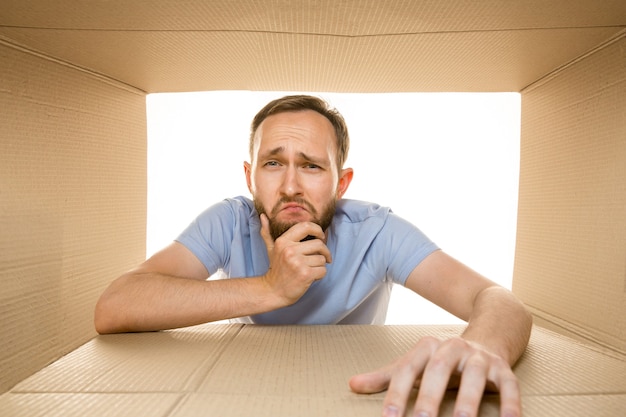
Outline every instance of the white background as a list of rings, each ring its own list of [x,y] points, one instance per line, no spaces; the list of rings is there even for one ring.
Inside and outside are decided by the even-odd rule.
[[[413,222],[445,251],[505,287],[511,288],[515,242],[519,166],[520,98],[518,93],[441,93],[353,94],[317,93],[343,113],[350,131],[351,147],[346,166],[354,169],[354,178],[345,198],[366,200],[390,207],[398,214]],[[150,94],[147,99],[148,123],[148,211],[147,256],[168,244],[206,207],[227,197],[249,195],[244,178],[243,161],[248,159],[249,124],[256,113],[269,101],[288,93],[274,92],[229,92]],[[395,286],[387,318],[387,324],[458,323],[457,319],[400,286]]]

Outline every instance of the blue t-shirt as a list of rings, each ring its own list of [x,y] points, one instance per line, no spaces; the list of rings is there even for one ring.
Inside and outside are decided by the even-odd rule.
[[[411,272],[421,261],[438,248],[414,225],[392,213],[390,209],[374,204],[355,200],[341,199],[337,201],[336,213],[329,229],[327,244],[332,256],[332,263],[328,264],[325,278],[314,282],[303,296],[293,305],[266,313],[237,319],[247,323],[274,324],[384,324],[392,285],[396,283],[403,285]],[[235,197],[213,205],[197,217],[177,239],[199,259],[211,274],[221,269],[229,277],[237,278],[259,276],[267,272],[269,265],[266,247],[260,233],[260,220],[252,201],[245,197]]]

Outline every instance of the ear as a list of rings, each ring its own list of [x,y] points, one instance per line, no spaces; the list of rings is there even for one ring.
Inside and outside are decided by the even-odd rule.
[[[339,199],[343,197],[349,186],[352,180],[353,176],[353,168],[346,168],[341,171],[338,183],[337,190],[336,198]]]
[[[252,168],[250,163],[244,161],[243,165],[246,179],[247,186],[251,194],[254,195],[252,187],[252,182],[251,178],[252,172]]]

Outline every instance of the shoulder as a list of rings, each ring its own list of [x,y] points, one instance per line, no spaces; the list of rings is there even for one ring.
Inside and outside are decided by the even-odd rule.
[[[228,198],[224,199],[221,203],[222,204],[229,207],[234,211],[242,211],[246,213],[249,213],[255,210],[254,208],[254,204],[252,200],[246,197],[242,196],[236,196],[238,197]]]
[[[363,230],[370,234],[373,234],[387,238],[392,236],[397,240],[402,236],[411,236],[419,238],[420,241],[428,240],[426,236],[419,230],[419,228],[408,220],[399,216],[393,212],[391,208],[374,203],[357,200],[342,199],[337,202],[336,213],[334,221],[334,227],[338,230],[352,230],[354,234]]]
[[[391,212],[390,208],[378,205],[379,204],[364,201],[347,199],[341,199],[337,202],[335,220],[344,223],[361,223],[366,221],[385,220]]]
[[[200,216],[201,217],[221,216],[248,217],[255,212],[254,203],[248,197],[239,196],[238,197],[228,198],[214,204],[206,209]]]
[[[258,223],[256,212],[254,208],[254,204],[250,199],[240,196],[241,197],[227,198],[212,205],[199,214],[182,234],[194,232],[204,235],[214,235],[220,230],[226,233],[230,230],[243,227],[251,224]]]

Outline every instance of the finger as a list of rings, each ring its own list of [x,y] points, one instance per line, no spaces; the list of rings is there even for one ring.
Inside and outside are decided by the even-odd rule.
[[[484,394],[487,379],[488,365],[486,358],[479,354],[476,354],[466,360],[462,372],[461,382],[457,396],[454,415],[472,416],[477,415],[480,403]]]
[[[312,268],[320,267],[324,267],[325,269],[327,262],[327,258],[323,255],[316,252],[316,253],[311,254],[306,256],[306,265]]]
[[[349,381],[349,385],[352,391],[356,393],[367,394],[382,392],[388,388],[391,377],[391,364],[370,372],[358,374],[351,377]]]
[[[265,243],[268,253],[272,251],[274,247],[274,240],[271,235],[270,231],[269,220],[265,213],[260,214],[261,228],[260,233]]]
[[[500,394],[501,412],[501,416],[514,417],[521,416],[522,412],[521,395],[520,389],[518,381],[513,372],[509,369],[501,378],[498,384]]]
[[[302,242],[303,244],[303,253],[307,255],[320,255],[323,259],[323,264],[332,263],[332,256],[329,249],[324,242],[318,239],[313,239],[315,240]],[[318,261],[322,259],[316,258],[314,260]]]
[[[309,269],[307,273],[308,279],[316,281],[322,279],[326,276],[327,270],[326,265],[327,265],[325,256],[317,254],[305,256],[305,264]]]
[[[426,415],[433,416],[437,415],[442,401],[447,389],[452,375],[457,369],[461,359],[462,345],[464,342],[456,339],[452,339],[443,344],[433,353],[425,367],[415,405],[415,415]]]
[[[408,400],[412,390],[425,370],[431,356],[440,342],[434,338],[425,338],[420,340],[413,350],[396,362],[396,366],[389,383],[388,391],[383,402],[383,416],[403,416]]]
[[[325,236],[324,232],[321,227],[317,224],[312,222],[300,222],[293,226],[288,233],[291,238],[295,241],[304,242],[317,239],[323,241],[325,240]]]

